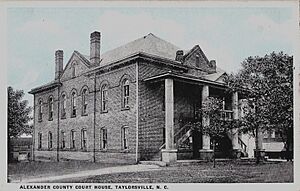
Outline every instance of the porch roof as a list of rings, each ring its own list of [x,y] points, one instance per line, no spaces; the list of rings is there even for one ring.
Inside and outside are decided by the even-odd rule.
[[[154,82],[161,81],[167,78],[171,78],[182,82],[194,84],[201,85],[208,85],[219,88],[225,89],[229,88],[227,84],[221,82],[213,81],[198,77],[186,74],[180,73],[175,73],[171,71],[170,71],[157,75],[152,76],[145,79],[143,80],[146,82]]]

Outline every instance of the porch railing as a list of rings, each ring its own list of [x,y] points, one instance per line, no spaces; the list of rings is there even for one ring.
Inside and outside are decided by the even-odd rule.
[[[233,119],[233,111],[229,110],[222,110],[221,113],[221,120],[228,121],[234,120]]]
[[[243,151],[246,155],[247,151],[247,145],[240,139],[242,138],[238,138],[238,143],[241,147],[242,153]]]

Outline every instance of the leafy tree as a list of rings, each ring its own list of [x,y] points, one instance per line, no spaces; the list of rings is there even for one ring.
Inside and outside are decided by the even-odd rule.
[[[252,132],[256,139],[256,149],[261,150],[262,140],[258,139],[258,134],[262,134],[263,131],[270,130],[274,130],[283,134],[283,140],[286,144],[286,149],[290,151],[292,150],[293,136],[293,57],[282,53],[284,52],[276,53],[274,52],[263,57],[256,56],[254,57],[249,57],[242,62],[242,68],[238,73],[229,75],[227,81],[230,87],[234,90],[239,90],[248,89],[246,90],[248,105],[248,109],[245,109],[244,116],[242,119],[242,131],[247,132]],[[260,159],[258,155],[257,161],[259,164]]]
[[[32,130],[32,126],[28,124],[30,123],[29,122],[32,118],[30,115],[32,108],[28,106],[28,101],[26,100],[22,100],[24,93],[22,90],[15,90],[11,87],[7,87],[8,99],[8,118],[7,122],[8,134],[8,143],[9,149],[8,147],[9,157],[10,155],[10,139],[14,137],[17,137],[23,133],[30,134]]]
[[[202,118],[206,119],[210,122],[208,123],[204,121],[196,121],[196,122],[192,124],[193,128],[194,129],[198,129],[204,134],[209,135],[211,140],[212,140],[213,146],[213,153],[214,151],[213,160],[213,165],[215,168],[215,152],[216,140],[223,137],[227,135],[227,134],[232,128],[236,128],[238,124],[236,120],[227,120],[223,117],[222,116],[223,108],[223,104],[221,99],[212,97],[209,97],[202,101],[202,107],[200,111]]]

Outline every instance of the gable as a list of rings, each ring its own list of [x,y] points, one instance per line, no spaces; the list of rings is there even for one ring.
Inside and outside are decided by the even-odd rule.
[[[75,51],[72,55],[64,69],[61,78],[62,81],[67,80],[73,78],[73,73],[72,68],[75,67],[75,77],[79,76],[86,72],[89,68],[87,64],[79,55],[80,54]]]
[[[197,45],[194,47],[188,52],[184,55],[184,60],[183,64],[191,68],[200,70],[206,72],[211,73],[215,72],[215,66],[211,65],[209,60],[208,60],[206,56],[203,52],[199,45]]]

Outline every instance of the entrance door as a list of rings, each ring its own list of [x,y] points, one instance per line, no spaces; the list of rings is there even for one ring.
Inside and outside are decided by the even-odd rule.
[[[198,159],[200,156],[199,151],[202,147],[202,135],[199,131],[195,130],[193,130],[192,134],[192,138],[193,142],[192,140],[193,157],[194,159]]]

